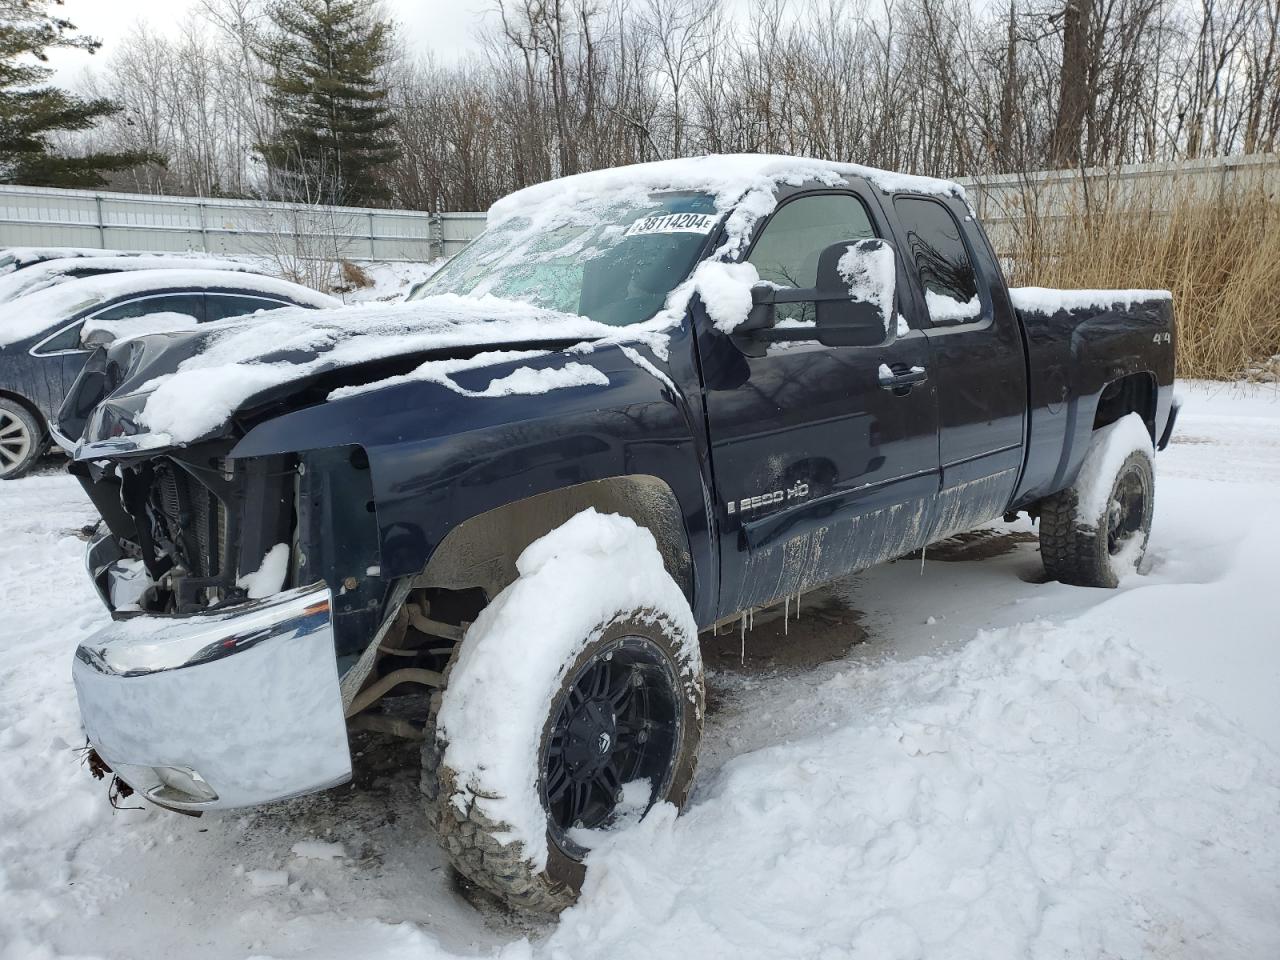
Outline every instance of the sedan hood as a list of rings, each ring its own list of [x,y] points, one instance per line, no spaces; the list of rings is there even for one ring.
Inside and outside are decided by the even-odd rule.
[[[59,417],[59,431],[81,461],[127,457],[233,434],[235,418],[323,401],[331,392],[404,376],[425,361],[483,356],[488,350],[549,348],[622,337],[664,347],[666,335],[648,323],[620,330],[591,320],[492,297],[474,298],[443,295],[391,306],[354,306],[325,311],[280,310],[266,316],[209,324],[196,331],[157,334],[124,341],[95,353],[72,389]]]

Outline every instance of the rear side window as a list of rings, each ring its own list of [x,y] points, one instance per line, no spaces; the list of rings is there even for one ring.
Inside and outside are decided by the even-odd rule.
[[[45,354],[71,350],[83,350],[80,340],[80,335],[83,322],[79,322],[61,331],[52,338],[41,343],[36,351],[39,354]]]
[[[184,293],[148,297],[122,302],[95,314],[95,319],[103,321],[118,321],[160,313],[174,313],[192,317],[200,322],[204,319],[203,296],[198,293]]]
[[[292,305],[268,298],[245,295],[231,295],[209,294],[205,298],[206,320],[211,322],[227,318],[252,314],[260,310],[272,310]]]
[[[903,254],[913,265],[925,295],[930,321],[936,325],[950,325],[976,322],[982,319],[982,308],[978,292],[977,278],[958,224],[949,210],[936,200],[912,197],[897,197],[894,202],[896,213],[906,233],[907,250]]]
[[[877,235],[861,200],[846,194],[803,196],[782,206],[771,218],[751,251],[748,261],[754,265],[761,279],[785,286],[808,289],[816,285],[818,260],[824,248],[841,241],[869,239]],[[777,318],[810,322],[815,319],[813,303],[778,305]]]

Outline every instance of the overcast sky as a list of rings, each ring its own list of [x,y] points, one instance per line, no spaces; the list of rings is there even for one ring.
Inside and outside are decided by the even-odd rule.
[[[79,51],[53,51],[50,59],[57,72],[57,82],[70,82],[87,67],[94,66],[110,54],[141,20],[156,29],[169,30],[184,19],[195,4],[195,0],[66,0],[61,12],[85,33],[96,37],[104,43],[98,54],[91,56]],[[477,48],[476,34],[486,15],[493,7],[492,0],[383,0],[389,12],[402,26],[404,36],[412,48],[433,52],[446,61]]]

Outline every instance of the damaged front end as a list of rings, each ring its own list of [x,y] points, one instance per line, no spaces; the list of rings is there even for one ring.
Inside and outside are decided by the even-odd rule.
[[[350,779],[351,765],[340,677],[372,637],[391,593],[382,579],[368,462],[362,449],[351,446],[268,456],[236,457],[232,435],[181,448],[137,445],[127,450],[124,431],[111,451],[80,439],[71,469],[104,519],[86,552],[87,571],[114,622],[79,645],[72,668],[84,725],[96,757],[136,793],[158,805],[187,812],[254,805],[320,790]]]

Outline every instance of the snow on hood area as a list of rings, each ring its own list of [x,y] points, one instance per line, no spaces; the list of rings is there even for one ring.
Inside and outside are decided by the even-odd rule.
[[[79,527],[97,517],[73,478],[50,472],[0,484],[0,610],[7,628],[0,653],[0,951],[4,960],[182,958],[186,960],[320,960],[761,958],[901,960],[1256,959],[1280,957],[1280,658],[1274,596],[1276,542],[1280,541],[1280,392],[1183,383],[1184,408],[1171,447],[1157,456],[1156,516],[1145,569],[1109,591],[1045,583],[1034,542],[984,560],[911,559],[880,566],[838,586],[856,616],[823,620],[807,596],[789,641],[803,645],[801,626],[820,639],[867,637],[829,663],[708,669],[709,709],[698,778],[683,816],[665,807],[595,843],[582,900],[556,923],[523,925],[465,898],[453,883],[423,814],[414,744],[389,754],[358,738],[355,782],[309,798],[190,819],[124,799],[115,811],[77,752],[84,742],[67,661],[77,642],[107,621],[83,570]],[[746,650],[755,656],[770,635],[759,613]]]
[[[184,361],[174,373],[158,377],[145,386],[152,391],[140,416],[141,423],[168,443],[190,443],[222,425],[231,414],[254,395],[324,371],[405,354],[450,348],[550,340],[590,341],[610,338],[646,342],[661,350],[667,342],[660,325],[644,324],[620,328],[510,300],[443,294],[391,305],[359,305],[318,312],[296,309],[279,310],[258,318],[240,318],[202,326],[211,336],[201,352]],[[451,373],[512,358],[507,352],[462,362],[428,363],[413,373],[366,386],[372,389],[409,379],[441,380]],[[509,394],[518,382],[490,388],[495,396]],[[555,374],[533,378],[543,387],[554,386]],[[581,369],[571,370],[574,383],[583,380]],[[348,395],[357,391],[337,390],[336,396]]]
[[[209,290],[242,290],[280,296],[316,307],[335,307],[341,302],[334,298],[291,282],[252,273],[202,269],[145,269],[98,275],[71,280],[30,293],[0,307],[0,349],[38,336],[78,312],[119,297],[185,288]],[[38,265],[11,275],[18,278],[28,270],[40,270]]]

